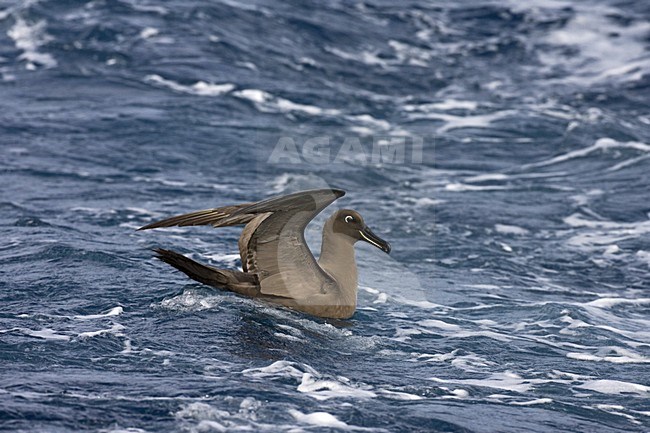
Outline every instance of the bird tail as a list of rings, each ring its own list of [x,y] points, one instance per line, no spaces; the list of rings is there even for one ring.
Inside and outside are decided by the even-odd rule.
[[[228,290],[248,296],[255,296],[258,292],[257,275],[236,271],[219,269],[199,263],[183,255],[173,251],[158,248],[153,250],[157,253],[157,258],[170,265],[184,273],[191,278],[197,281],[210,286]]]

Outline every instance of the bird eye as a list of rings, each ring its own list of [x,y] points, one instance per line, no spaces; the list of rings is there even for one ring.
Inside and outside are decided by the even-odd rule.
[[[346,223],[353,222],[354,222],[354,218],[353,217],[348,215],[349,216],[345,216],[344,220]]]

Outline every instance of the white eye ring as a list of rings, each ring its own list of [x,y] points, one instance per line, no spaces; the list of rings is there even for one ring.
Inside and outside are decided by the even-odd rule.
[[[348,215],[348,216],[345,217],[344,220],[346,223],[353,222],[354,220],[354,218],[353,217]]]

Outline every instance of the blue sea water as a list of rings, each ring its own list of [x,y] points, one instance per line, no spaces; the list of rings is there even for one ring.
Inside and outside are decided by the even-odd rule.
[[[25,432],[298,431],[459,432],[650,432],[650,9],[646,2],[613,0],[579,1],[308,1],[0,0],[0,430]],[[170,248],[219,267],[237,268],[237,229],[183,228],[136,233],[136,227],[177,213],[256,200],[301,189],[329,186],[349,191],[333,207],[357,208],[376,233],[393,243],[390,257],[366,244],[356,247],[360,273],[359,309],[351,320],[332,322],[265,305],[198,284],[152,257],[152,247]],[[317,249],[321,217],[307,232],[308,241]],[[391,139],[394,147],[376,144]]]

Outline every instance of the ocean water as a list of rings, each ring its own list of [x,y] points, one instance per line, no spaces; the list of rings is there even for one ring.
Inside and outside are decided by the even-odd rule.
[[[0,430],[31,432],[257,432],[375,431],[380,432],[650,432],[650,9],[647,2],[611,0],[581,1],[309,1],[0,0]],[[136,232],[136,227],[177,213],[261,199],[302,188],[341,187],[349,192],[322,215],[345,206],[358,210],[377,234],[393,243],[390,257],[366,244],[356,248],[360,274],[359,309],[350,321],[328,321],[269,306],[200,285],[153,258],[151,248],[167,247],[220,267],[236,268],[238,229],[198,227]],[[318,249],[321,218],[306,230],[309,243]]]

